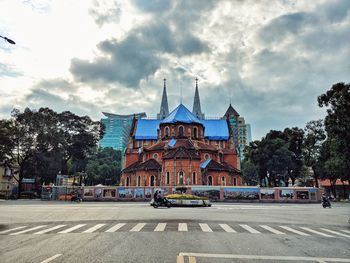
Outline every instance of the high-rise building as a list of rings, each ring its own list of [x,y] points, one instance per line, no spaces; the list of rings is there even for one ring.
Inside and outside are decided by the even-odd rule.
[[[240,159],[243,160],[244,158],[245,147],[252,141],[251,134],[251,128],[250,124],[246,124],[245,121],[244,117],[241,117],[238,113],[232,106],[231,104],[230,104],[223,118],[225,118],[229,121],[232,134],[233,143],[234,143],[239,155]]]
[[[138,119],[140,118],[147,117],[145,112],[127,115],[122,115],[103,112],[103,114],[108,118],[101,119],[101,121],[105,126],[105,133],[103,137],[99,142],[99,146],[103,148],[110,147],[116,150],[119,150],[123,152],[127,144],[129,139],[129,135],[132,123],[134,117]]]

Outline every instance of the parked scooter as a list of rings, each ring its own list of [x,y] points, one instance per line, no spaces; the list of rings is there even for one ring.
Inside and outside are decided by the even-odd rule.
[[[157,200],[153,200],[152,205],[155,208],[159,208],[157,207],[163,206],[169,208],[171,207],[171,202],[166,198],[158,198]]]
[[[321,199],[323,208],[329,207],[330,209],[331,207],[331,203],[329,199],[326,195],[322,195],[322,201]]]

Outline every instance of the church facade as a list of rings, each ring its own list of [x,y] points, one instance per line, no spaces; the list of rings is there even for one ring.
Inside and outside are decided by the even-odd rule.
[[[166,92],[166,84],[164,79],[164,85],[161,106],[157,119],[140,119],[134,118],[131,129],[129,141],[126,148],[124,158],[124,168],[122,172],[121,183],[125,186],[171,186],[194,185],[233,186],[242,184],[239,169],[239,159],[232,138],[232,133],[228,119],[204,119],[204,115],[201,111],[198,88],[198,83],[196,82],[193,110],[191,113],[182,103],[169,114]]]

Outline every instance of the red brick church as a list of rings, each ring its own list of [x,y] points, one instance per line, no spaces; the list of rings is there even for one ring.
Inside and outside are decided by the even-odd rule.
[[[228,120],[224,119],[204,119],[204,115],[201,111],[197,83],[195,94],[193,110],[191,113],[182,103],[169,114],[166,91],[165,80],[161,108],[157,119],[133,119],[129,142],[125,151],[124,162],[124,168],[122,172],[121,183],[125,186],[164,186],[197,185],[231,186],[240,185],[241,181],[239,168],[239,160],[234,147]]]

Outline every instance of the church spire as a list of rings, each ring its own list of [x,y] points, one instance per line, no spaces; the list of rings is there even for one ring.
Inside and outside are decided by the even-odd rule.
[[[161,104],[160,111],[158,115],[157,113],[157,119],[163,119],[169,115],[168,102],[167,98],[166,85],[166,79],[163,79],[164,83],[162,99]]]
[[[201,111],[200,98],[199,99],[198,82],[198,78],[196,78],[196,85],[195,94],[194,98],[193,109],[192,113],[196,116],[201,119],[204,119],[204,115]]]

